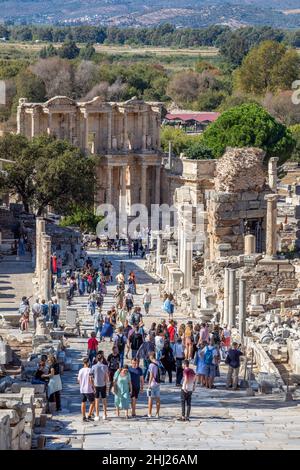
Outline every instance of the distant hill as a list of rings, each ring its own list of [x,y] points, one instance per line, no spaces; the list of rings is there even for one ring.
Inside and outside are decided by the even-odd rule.
[[[179,27],[187,26],[196,27],[202,27],[214,24],[222,24],[237,27],[245,25],[269,25],[275,27],[295,28],[300,27],[300,7],[299,0],[185,0],[131,0],[0,0],[0,21],[12,21],[18,24],[26,23],[75,24],[80,24],[120,26],[151,26],[163,23],[171,23]]]

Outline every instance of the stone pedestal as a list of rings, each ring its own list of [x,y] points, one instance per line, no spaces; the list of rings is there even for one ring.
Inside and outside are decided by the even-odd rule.
[[[255,254],[256,250],[256,240],[254,235],[249,234],[244,236],[244,254],[247,256],[251,256],[249,255]]]
[[[60,313],[61,315],[66,313],[68,304],[67,296],[68,296],[69,289],[68,287],[59,286],[56,290],[56,294],[59,306],[60,306]]]
[[[268,163],[268,174],[269,186],[272,191],[276,192],[277,190],[277,163],[279,159],[278,157],[271,157]]]

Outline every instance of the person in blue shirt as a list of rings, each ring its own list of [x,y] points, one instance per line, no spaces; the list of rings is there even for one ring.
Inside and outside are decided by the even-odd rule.
[[[139,367],[138,366],[138,361],[135,357],[131,362],[131,367],[129,367],[129,371],[131,379],[132,389],[131,397],[132,417],[136,417],[136,403],[140,392],[143,392],[144,382],[143,372],[141,368]]]

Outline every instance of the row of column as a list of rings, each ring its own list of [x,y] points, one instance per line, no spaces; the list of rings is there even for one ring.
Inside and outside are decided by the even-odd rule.
[[[238,297],[236,290],[236,269],[225,268],[224,275],[224,304],[223,319],[223,323],[227,325],[231,328],[236,326],[236,309],[237,301],[238,299],[239,313],[239,331],[241,339],[245,336],[246,326],[246,280],[241,277],[239,281]]]
[[[120,192],[119,196],[120,198],[119,209],[121,210],[125,210],[127,203],[127,194],[126,171],[127,165],[124,164],[118,167],[120,172]],[[148,180],[147,175],[147,171],[150,166],[151,165],[141,164],[141,181],[140,185],[141,189],[140,203],[147,206],[147,196],[149,185],[151,186],[151,181]],[[106,168],[106,204],[113,204],[112,197],[112,192],[114,184],[113,179],[113,165],[108,165]],[[160,165],[155,165],[155,187],[153,188],[154,194],[154,204],[160,204],[160,189],[161,169]]]

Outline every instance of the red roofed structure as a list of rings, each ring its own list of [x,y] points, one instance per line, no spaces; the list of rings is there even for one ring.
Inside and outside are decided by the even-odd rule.
[[[167,113],[163,122],[163,124],[168,125],[173,125],[182,128],[188,132],[201,132],[211,123],[217,120],[221,113],[215,112],[183,112],[179,111],[175,112]]]

